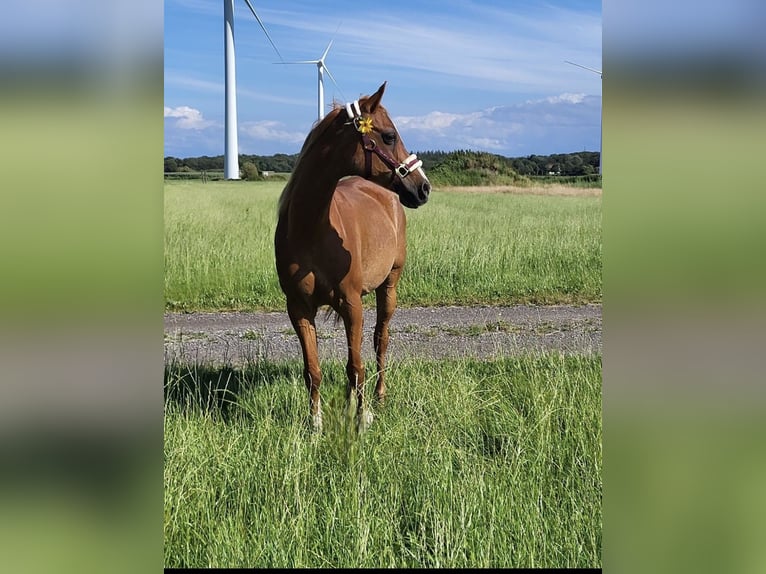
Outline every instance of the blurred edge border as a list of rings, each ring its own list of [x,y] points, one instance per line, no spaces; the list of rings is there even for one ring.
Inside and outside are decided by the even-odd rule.
[[[22,44],[0,54],[2,155],[8,161],[0,198],[0,247],[6,272],[0,289],[3,380],[1,453],[5,464],[0,485],[2,552],[12,570],[66,571],[160,569],[162,561],[162,123],[162,3],[134,2],[135,18],[103,8],[94,16],[89,2],[74,3],[62,26],[98,25],[130,40],[101,50],[100,36],[45,53]],[[765,464],[759,436],[763,435],[764,204],[762,175],[766,51],[753,22],[763,22],[764,10],[757,2],[726,2],[725,10],[740,16],[742,33],[707,51],[704,31],[653,51],[652,29],[638,48],[621,43],[622,13],[637,7],[623,2],[604,5],[604,516],[604,570],[609,571],[764,571]],[[642,3],[658,22],[670,11],[686,11],[692,21],[716,9],[684,2],[672,7]],[[39,10],[59,4],[48,0]]]

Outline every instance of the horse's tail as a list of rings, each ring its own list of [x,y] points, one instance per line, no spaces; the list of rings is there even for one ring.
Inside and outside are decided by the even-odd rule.
[[[324,320],[329,321],[332,317],[334,327],[338,327],[341,323],[342,319],[339,313],[331,306],[327,306],[324,312]]]

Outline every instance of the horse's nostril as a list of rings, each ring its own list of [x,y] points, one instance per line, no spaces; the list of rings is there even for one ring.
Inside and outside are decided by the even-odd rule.
[[[427,197],[431,190],[431,187],[430,182],[426,181],[421,185],[421,194]]]

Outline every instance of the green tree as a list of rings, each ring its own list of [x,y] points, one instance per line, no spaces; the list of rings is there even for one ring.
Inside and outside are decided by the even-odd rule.
[[[242,165],[240,170],[242,178],[246,180],[252,181],[260,179],[260,177],[257,165],[251,161],[245,161]]]

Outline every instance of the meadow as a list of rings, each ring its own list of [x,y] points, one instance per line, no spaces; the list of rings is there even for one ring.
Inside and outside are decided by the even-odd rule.
[[[165,372],[164,546],[165,567],[601,567],[601,357],[546,354],[491,359],[408,359],[389,362],[386,406],[373,405],[375,420],[367,432],[358,436],[344,413],[345,365],[339,361],[323,361],[324,431],[311,433],[300,357],[287,361],[262,360],[239,367],[205,364],[167,364]],[[400,305],[551,303],[601,302],[601,197],[597,194],[436,191],[421,210],[408,210],[408,260],[399,289]],[[165,224],[166,310],[285,310],[272,260],[277,198],[284,182],[170,182],[165,183]]]
[[[400,306],[533,303],[545,304],[599,302],[601,298],[601,195],[574,196],[533,194],[440,192],[437,188],[426,205],[417,210],[406,210],[408,221],[408,260],[399,288]],[[284,182],[228,182],[170,181],[165,183],[165,293],[167,310],[284,310],[284,298],[278,284],[274,267],[273,236],[276,220],[276,203]],[[375,298],[366,298],[366,303],[373,304]]]
[[[321,435],[312,435],[306,423],[307,400],[299,362],[254,364],[240,370],[170,366],[167,373],[165,432],[165,566],[172,567],[600,567],[601,558],[601,357],[544,356],[492,360],[400,361],[389,371],[389,399],[367,432],[357,437],[343,414],[344,365],[337,361],[324,365],[325,428]]]

